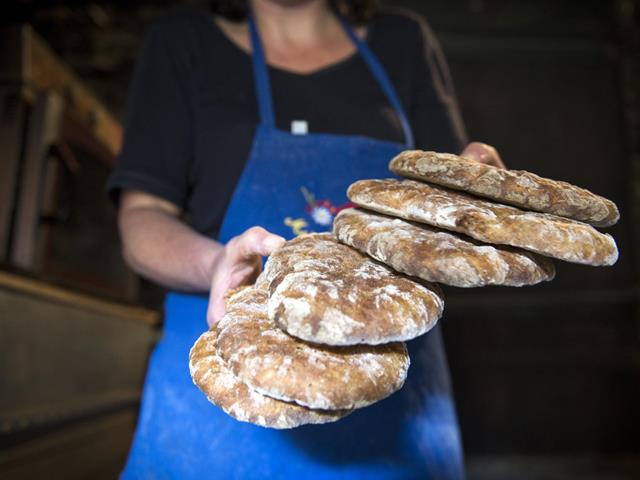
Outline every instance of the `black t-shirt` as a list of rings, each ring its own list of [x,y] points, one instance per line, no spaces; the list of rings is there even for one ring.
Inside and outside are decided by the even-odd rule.
[[[258,122],[258,115],[250,55],[239,48],[218,28],[209,12],[194,8],[180,8],[163,17],[150,28],[139,56],[130,90],[123,148],[108,184],[108,192],[116,200],[121,189],[141,190],[165,199],[182,208],[197,231],[215,239],[232,193],[246,162]],[[424,22],[419,17],[404,13],[379,13],[368,24],[366,41],[386,69],[406,111],[413,129],[417,148],[458,153],[464,144],[465,137],[447,67],[438,44]],[[403,142],[402,131],[397,118],[382,91],[359,54],[310,74],[296,74],[270,66],[269,70],[277,127],[290,132],[292,121],[306,120],[309,133],[329,133],[363,135],[383,140]]]

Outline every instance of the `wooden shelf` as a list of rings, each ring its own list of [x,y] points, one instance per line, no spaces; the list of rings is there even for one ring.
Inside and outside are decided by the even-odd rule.
[[[118,303],[71,291],[34,279],[20,275],[0,270],[0,287],[39,297],[48,301],[72,305],[74,307],[119,317],[125,319],[141,322],[151,326],[157,326],[160,322],[160,316],[158,312],[140,307]]]

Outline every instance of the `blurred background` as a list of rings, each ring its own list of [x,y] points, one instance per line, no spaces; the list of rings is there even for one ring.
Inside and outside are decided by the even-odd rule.
[[[549,284],[525,289],[447,290],[447,309],[442,320],[471,479],[640,479],[640,336],[637,241],[640,210],[640,0],[385,0],[385,7],[409,7],[425,16],[440,39],[449,62],[469,137],[495,145],[508,166],[575,183],[616,201],[623,220],[610,230],[622,252],[616,266],[601,269],[557,263],[557,278]],[[153,19],[179,1],[161,0],[2,1],[0,20],[0,478],[115,478],[123,465],[133,431],[148,355],[161,330],[161,291],[131,274],[121,259],[114,210],[104,195],[104,183],[119,148],[127,88],[141,36]]]

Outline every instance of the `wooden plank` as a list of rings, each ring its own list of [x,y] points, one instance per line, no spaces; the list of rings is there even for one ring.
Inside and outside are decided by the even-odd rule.
[[[38,34],[28,25],[4,27],[0,31],[0,65],[4,66],[0,74],[0,84],[24,85],[23,96],[27,99],[33,99],[40,93],[48,91],[56,93],[67,101],[67,106],[92,132],[97,139],[110,153],[113,160],[119,152],[121,147],[123,133],[120,123],[94,94],[84,87],[78,77],[61,60]]]
[[[4,288],[35,296],[52,302],[72,305],[77,308],[108,315],[112,315],[120,318],[144,323],[150,326],[157,326],[160,322],[160,314],[152,310],[105,300],[79,293],[24,276],[0,270],[0,288]]]
[[[20,86],[22,83],[24,67],[24,47],[23,34],[24,28],[19,25],[8,25],[0,28],[0,65],[2,65],[2,69],[0,69],[0,83],[4,86]]]
[[[19,431],[30,430],[44,425],[59,424],[66,421],[110,412],[118,408],[137,406],[141,395],[141,389],[124,389],[122,390],[112,391],[91,395],[87,395],[73,399],[64,399],[64,401],[52,402],[24,407],[20,405],[10,411],[4,408],[0,413],[0,435],[4,435]]]
[[[85,123],[90,127],[95,137],[101,141],[110,151],[114,158],[120,151],[122,140],[122,128],[119,123],[106,108],[81,82],[65,64],[59,59],[42,38],[33,31],[31,27],[24,25],[22,33],[26,48],[25,52],[24,75],[26,82],[34,86],[37,90],[55,91],[69,102],[70,107],[78,117],[84,119]]]
[[[6,260],[9,253],[10,231],[16,191],[16,185],[20,160],[23,128],[26,110],[26,106],[21,100],[19,92],[14,88],[0,87],[0,144],[2,148],[2,161],[0,161],[0,260]]]
[[[22,176],[19,188],[19,195],[15,226],[12,242],[11,260],[16,266],[32,271],[36,266],[35,262],[36,240],[40,217],[40,198],[43,179],[45,172],[45,161],[48,150],[58,137],[63,111],[63,103],[60,97],[54,94],[46,94],[39,97],[28,120],[26,142],[23,159]]]
[[[137,402],[143,384],[148,356],[159,333],[147,324],[108,314],[79,308],[72,303],[54,303],[27,293],[0,288],[0,377],[2,381],[2,393],[0,397],[0,423],[3,433],[29,432],[37,428],[56,426],[63,422],[132,405]]]
[[[69,109],[65,111],[61,134],[61,138],[64,142],[82,149],[90,153],[100,159],[105,165],[112,166],[115,160],[114,152],[110,149],[95,136],[91,128],[79,118],[77,113]]]
[[[104,480],[116,478],[123,467],[135,426],[136,410],[131,408],[113,414],[102,416],[52,432],[34,440],[0,452],[0,477],[6,480],[15,480],[41,478],[63,478],[67,480],[81,479]]]

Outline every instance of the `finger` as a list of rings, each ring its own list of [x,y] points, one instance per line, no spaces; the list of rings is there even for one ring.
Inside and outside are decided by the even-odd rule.
[[[483,143],[479,142],[470,142],[463,151],[461,155],[462,156],[472,159],[476,161],[480,161],[484,164],[490,155],[490,151],[491,147]]]
[[[505,166],[500,157],[500,156],[495,148],[489,145],[479,142],[471,142],[462,152],[461,156],[475,160],[481,163],[494,166],[500,168],[505,168]]]
[[[254,256],[263,256],[270,255],[273,251],[282,246],[285,242],[284,238],[271,233],[260,227],[252,227],[239,236],[231,240],[227,246],[229,251],[229,258],[232,262],[245,260]]]
[[[221,272],[213,281],[209,296],[209,303],[207,313],[207,322],[210,327],[219,321],[223,316],[225,312],[225,295],[228,290],[235,287],[232,284],[232,277],[230,274]]]
[[[255,284],[259,275],[262,273],[263,267],[263,263],[261,258],[257,256],[256,260],[257,260],[253,266],[252,270],[250,274],[247,278],[246,280],[246,284],[251,285]]]
[[[257,276],[256,272],[258,268],[255,264],[247,264],[231,273],[229,285],[230,289],[245,285],[250,285]]]
[[[262,264],[261,257],[256,256],[254,261],[245,264],[241,263],[224,270],[220,271],[212,283],[209,300],[209,306],[207,316],[207,323],[211,326],[221,319],[225,311],[225,296],[228,291],[239,286],[253,284],[262,269]]]
[[[281,247],[286,243],[286,239],[276,234],[268,233],[267,237],[263,240],[260,254],[263,256],[268,256],[276,250]]]
[[[224,295],[230,289],[241,285],[253,283],[261,271],[262,265],[261,256],[267,255],[284,244],[285,239],[277,235],[272,234],[260,227],[252,227],[239,236],[235,237],[229,241],[225,247],[224,257],[221,262],[211,286],[207,321],[210,326],[220,320],[224,314]]]
[[[212,306],[211,302],[208,309],[206,321],[209,328],[211,328],[221,319],[224,314],[224,311],[220,312],[214,312]]]
[[[207,324],[211,327],[220,320],[223,316],[225,312],[224,303],[224,294],[227,289],[212,288],[210,294],[209,303],[207,311]]]

